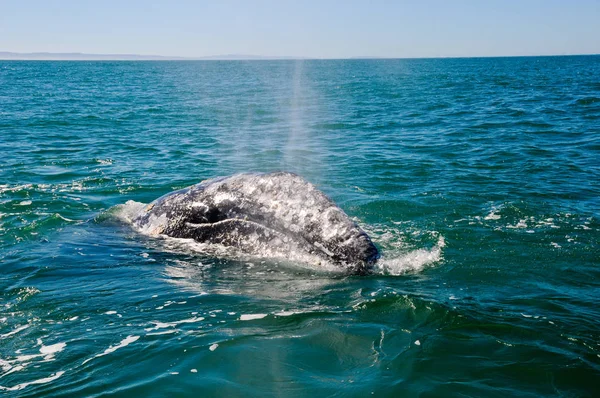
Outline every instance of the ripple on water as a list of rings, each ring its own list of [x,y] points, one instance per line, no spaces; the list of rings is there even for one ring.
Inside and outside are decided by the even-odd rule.
[[[0,390],[5,396],[192,395],[199,391],[208,396],[394,396],[403,395],[460,396],[594,396],[600,371],[598,338],[599,222],[598,183],[599,58],[595,56],[425,60],[326,60],[239,62],[0,62],[0,130],[0,267]],[[227,255],[227,250],[208,253],[191,242],[146,239],[114,217],[130,218],[129,212],[161,195],[215,177],[244,171],[294,170],[331,197],[370,234],[383,255],[374,276],[358,277],[317,270],[278,260]]]

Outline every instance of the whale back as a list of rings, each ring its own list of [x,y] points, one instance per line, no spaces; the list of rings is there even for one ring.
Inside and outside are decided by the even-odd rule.
[[[244,251],[253,252],[253,248],[262,246],[277,247],[283,251],[300,250],[357,273],[364,273],[377,260],[378,252],[367,234],[322,192],[298,175],[286,172],[264,174],[240,174],[229,177],[213,179],[166,195],[151,203],[135,219],[133,223],[145,232],[154,235],[166,235],[179,238],[192,238],[200,242],[215,243],[240,248]]]

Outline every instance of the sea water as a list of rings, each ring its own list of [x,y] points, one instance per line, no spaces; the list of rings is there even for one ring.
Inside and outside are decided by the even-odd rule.
[[[600,56],[469,59],[125,62],[40,62],[0,61],[0,390],[3,396],[225,396],[229,397],[402,396],[599,396],[600,386]],[[225,256],[206,253],[193,242],[151,238],[139,234],[126,222],[128,213],[166,193],[217,176],[280,170],[295,171],[327,194],[372,237],[382,256],[372,276],[350,276],[281,259]]]

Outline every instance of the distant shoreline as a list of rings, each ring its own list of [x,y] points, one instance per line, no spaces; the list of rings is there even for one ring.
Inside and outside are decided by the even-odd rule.
[[[77,53],[58,53],[38,52],[30,53],[0,52],[0,60],[61,60],[94,61],[98,60],[117,61],[186,61],[209,60],[269,60],[302,59],[308,59],[303,57],[287,56],[278,57],[272,56],[262,56],[239,54],[232,54],[212,56],[198,57],[167,56],[155,55],[123,54],[99,54]]]
[[[0,61],[8,61],[12,60],[17,61],[224,61],[228,60],[237,61],[308,60],[359,60],[422,59],[467,59],[490,58],[514,58],[537,57],[565,57],[598,56],[599,54],[558,54],[536,55],[508,55],[486,56],[451,56],[429,57],[389,57],[361,56],[341,58],[323,58],[288,56],[267,56],[234,54],[198,57],[164,56],[156,55],[120,54],[98,54],[76,53],[59,53],[37,52],[32,53],[0,52]]]

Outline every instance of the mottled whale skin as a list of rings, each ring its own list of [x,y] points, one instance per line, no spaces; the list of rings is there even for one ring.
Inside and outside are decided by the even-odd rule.
[[[234,247],[244,253],[262,256],[271,255],[293,259],[299,256],[329,264],[353,274],[368,274],[380,254],[367,234],[323,193],[298,175],[287,172],[265,173],[247,173],[208,180],[184,189],[167,194],[149,204],[134,217],[133,224],[140,230],[150,235],[165,235],[177,238],[191,238],[198,242]]]

